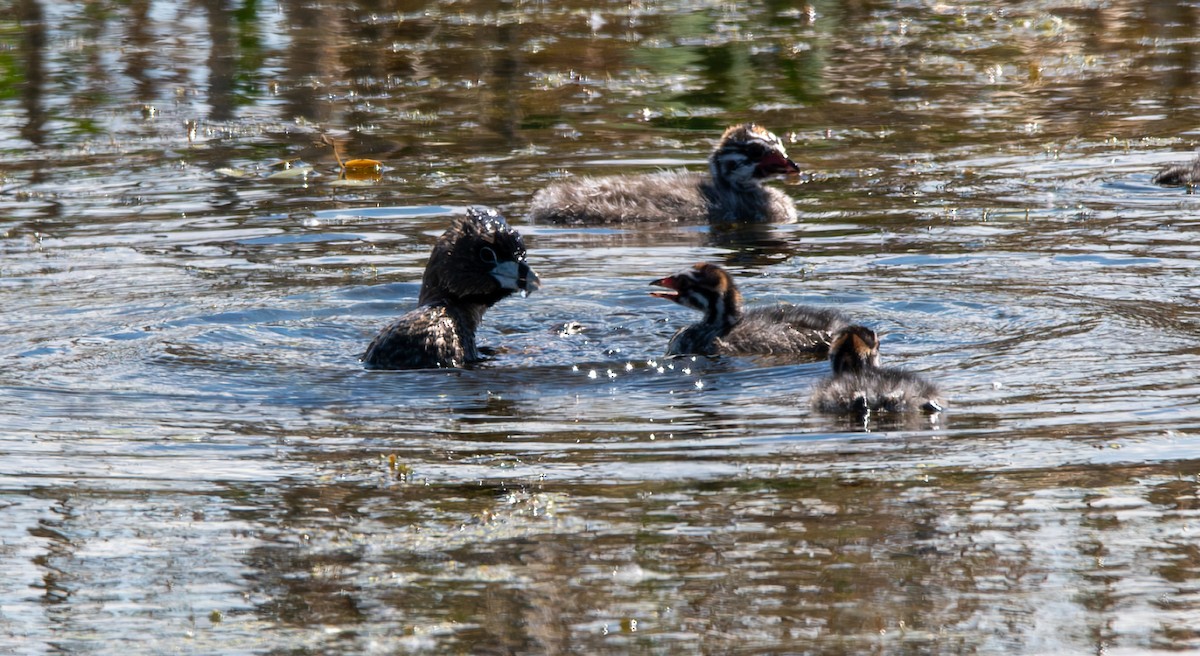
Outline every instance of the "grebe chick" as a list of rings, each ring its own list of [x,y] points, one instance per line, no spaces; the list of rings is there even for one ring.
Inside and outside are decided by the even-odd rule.
[[[1200,157],[1190,162],[1183,164],[1174,164],[1163,167],[1152,179],[1152,183],[1163,186],[1192,186],[1200,184]]]
[[[818,411],[834,414],[857,414],[865,417],[872,411],[901,412],[919,410],[929,413],[941,412],[943,405],[938,387],[917,374],[897,368],[880,366],[879,341],[875,332],[867,327],[856,325],[844,328],[836,335],[830,348],[829,358],[833,374],[813,387],[811,403]]]
[[[531,293],[540,287],[539,277],[526,263],[526,251],[521,237],[496,210],[469,207],[467,216],[456,220],[435,243],[424,272],[417,307],[383,329],[368,346],[361,358],[368,369],[408,369],[461,367],[484,359],[476,345],[475,333],[488,307],[518,290]]]
[[[588,225],[642,222],[671,222],[703,219],[715,224],[742,222],[793,223],[796,219],[794,202],[785,192],[761,185],[765,179],[778,174],[799,173],[799,167],[789,158],[780,140],[764,127],[749,123],[728,128],[710,156],[708,173],[689,171],[672,171],[640,175],[589,177],[553,184],[537,192],[531,202],[529,217],[533,222]]]
[[[704,313],[703,320],[677,331],[668,344],[666,355],[802,355],[819,358],[827,353],[833,334],[848,323],[847,319],[837,310],[784,304],[742,310],[742,297],[729,273],[719,266],[709,263],[699,263],[688,269],[649,283],[670,290],[651,292],[652,296],[669,300]]]

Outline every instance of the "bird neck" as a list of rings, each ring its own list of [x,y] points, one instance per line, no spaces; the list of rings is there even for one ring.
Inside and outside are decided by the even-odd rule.
[[[861,372],[864,368],[861,361],[853,358],[845,357],[840,357],[836,356],[830,358],[831,369],[834,375],[849,375],[855,373]]]
[[[473,335],[480,324],[487,309],[491,306],[493,302],[471,297],[462,298],[442,293],[437,290],[423,287],[419,299],[419,306],[439,306],[444,307],[455,323],[467,333]]]
[[[830,354],[831,369],[834,375],[850,375],[863,373],[880,368],[877,360],[855,352],[835,351]]]
[[[753,166],[746,166],[744,161],[740,156],[725,154],[719,152],[713,154],[709,161],[709,171],[715,188],[719,191],[741,193],[761,188],[761,179],[754,176]]]
[[[705,313],[704,320],[681,329],[671,338],[666,355],[715,355],[718,351],[716,342],[729,334],[741,319],[740,304],[735,304],[723,310],[717,310],[715,306],[724,306],[725,299],[721,299]]]
[[[714,339],[727,336],[740,321],[742,317],[742,309],[735,293],[728,293],[718,297],[709,306],[705,313],[705,317],[701,325],[706,333],[711,333]]]
[[[760,181],[752,178],[745,180],[733,181],[719,175],[717,167],[712,165],[713,178],[702,185],[702,190],[712,209],[710,221],[721,222],[754,222],[766,220],[770,213],[770,200],[767,189],[760,185]]]

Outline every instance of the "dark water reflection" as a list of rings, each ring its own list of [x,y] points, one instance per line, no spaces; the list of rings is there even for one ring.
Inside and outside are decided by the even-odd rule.
[[[1150,186],[1152,172],[1196,148],[1197,7],[1185,2],[750,3],[275,2],[17,2],[0,26],[0,653],[1134,653],[1200,650],[1195,520],[1200,496],[1195,195]],[[860,425],[810,413],[807,393],[825,364],[746,358],[665,361],[659,357],[672,331],[693,317],[646,294],[647,282],[702,259],[732,268],[751,301],[832,304],[883,331],[886,359],[937,378],[952,400],[944,416]],[[535,190],[561,177],[700,166],[721,128],[754,119],[783,134],[805,175],[779,185],[796,199],[801,222],[784,226],[569,229],[527,224],[522,215]],[[365,373],[354,360],[377,328],[412,305],[429,247],[451,217],[473,203],[499,206],[524,233],[544,288],[491,310],[481,340],[498,354],[474,371]],[[337,158],[378,158],[386,168],[377,183],[344,179]]]

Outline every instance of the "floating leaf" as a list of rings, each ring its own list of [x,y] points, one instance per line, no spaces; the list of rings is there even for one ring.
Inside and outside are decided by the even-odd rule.
[[[283,179],[302,178],[306,177],[313,172],[313,167],[306,165],[295,166],[270,174],[267,179]]]
[[[228,168],[219,168],[214,171],[220,175],[231,178],[244,178],[248,177],[252,174],[244,169]]]
[[[343,167],[343,173],[345,178],[349,180],[367,180],[376,181],[381,179],[383,166],[382,162],[371,159],[355,159],[344,162]]]
[[[380,178],[368,179],[362,179],[340,178],[327,183],[331,186],[338,187],[363,187],[372,185]]]

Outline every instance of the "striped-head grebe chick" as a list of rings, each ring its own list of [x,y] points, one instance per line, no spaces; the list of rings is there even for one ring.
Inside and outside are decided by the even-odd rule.
[[[791,223],[797,220],[793,200],[781,190],[763,186],[762,182],[775,175],[799,173],[799,168],[788,156],[781,141],[764,127],[749,123],[728,128],[710,156],[708,174],[692,171],[673,171],[639,175],[589,177],[553,184],[539,191],[532,199],[529,216],[533,222],[588,225],[645,222],[707,221],[714,224],[739,223]]]
[[[826,354],[833,334],[849,322],[837,310],[785,304],[743,309],[742,297],[729,273],[719,266],[709,263],[700,263],[688,269],[649,283],[669,290],[651,292],[652,296],[669,300],[704,313],[702,321],[676,331],[669,344],[665,355],[803,355],[807,357],[820,357]]]
[[[541,285],[538,276],[526,263],[526,251],[522,238],[495,210],[470,208],[466,217],[457,219],[435,244],[425,269],[418,301],[419,306],[381,330],[363,354],[362,360],[369,369],[414,369],[464,366],[484,359],[476,345],[475,333],[488,307],[517,291],[531,293]]]
[[[930,413],[939,412],[944,408],[938,387],[917,374],[897,368],[880,366],[879,339],[874,331],[864,326],[856,325],[844,328],[834,337],[830,350],[829,358],[833,374],[813,387],[811,403],[817,411],[834,414],[855,414],[865,417],[872,411],[901,412],[921,410]]]
[[[1183,164],[1174,164],[1163,167],[1152,179],[1152,183],[1163,186],[1195,186],[1200,183],[1200,156],[1198,158]]]

